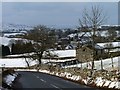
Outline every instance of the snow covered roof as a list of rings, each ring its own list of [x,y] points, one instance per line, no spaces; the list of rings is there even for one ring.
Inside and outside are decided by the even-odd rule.
[[[64,57],[76,57],[76,50],[54,50],[56,51],[51,51],[52,54],[53,52],[53,54],[58,56],[59,57],[63,58]]]
[[[81,47],[87,47],[91,49],[102,49],[104,48],[96,44],[95,46],[94,46],[90,44],[86,44]]]
[[[21,33],[6,33],[5,32],[4,37],[8,37],[18,35],[23,35],[24,34],[21,30]]]
[[[95,47],[97,49],[103,49],[103,47],[99,45],[96,44]]]

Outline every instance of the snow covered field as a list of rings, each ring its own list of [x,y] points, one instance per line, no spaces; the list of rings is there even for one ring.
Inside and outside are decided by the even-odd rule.
[[[49,51],[51,55],[55,55],[59,58],[70,57],[76,57],[76,50],[56,50],[52,51],[53,50]],[[26,56],[36,54],[34,53],[23,53],[25,54],[21,54],[9,55],[5,56],[8,57],[14,57],[12,58],[17,57]],[[43,55],[44,56],[48,53],[46,52],[44,52]]]
[[[90,82],[91,77],[84,78],[79,75],[74,75],[71,73],[67,72],[61,73],[63,72],[58,73],[54,71],[55,72],[51,72],[48,70],[39,70],[40,72],[47,73],[52,75],[56,75],[57,76],[62,77],[75,81],[80,81],[84,83],[85,85],[89,85],[90,83],[94,84],[98,87],[116,88],[118,89],[119,88],[120,90],[120,85],[119,87],[120,81],[119,83],[118,79],[110,80],[108,80],[102,77],[97,77],[93,80]],[[0,59],[0,67],[27,67],[27,65],[26,61],[27,60],[30,64],[30,66],[34,65],[38,63],[37,61],[34,61],[28,58],[24,59],[26,58],[3,58],[4,59]],[[57,57],[75,57],[76,55],[76,51],[74,50],[61,50],[52,52],[53,53],[57,55],[59,56]],[[106,59],[102,60],[103,62],[103,69],[110,70],[111,72],[112,68],[112,65],[111,58]],[[63,62],[73,60],[71,59],[60,60],[58,59],[59,60],[51,59],[42,59],[42,63],[53,62]],[[12,85],[12,81],[15,80],[15,76],[14,76],[9,75],[4,78],[4,79],[8,85]],[[118,65],[120,58],[120,56],[116,57],[113,58],[114,67],[117,69],[118,69]],[[101,68],[101,61],[95,61],[95,69],[100,70]],[[83,63],[82,66],[84,68],[88,66],[88,68],[91,68],[91,62],[87,62],[89,63]],[[35,69],[16,69],[14,70],[21,71],[38,71]],[[71,65],[63,67],[64,68],[77,67],[81,67],[81,64],[77,64],[75,65]],[[18,55],[14,55],[12,56],[16,56]]]
[[[25,61],[25,58],[5,58],[1,59],[0,57],[0,67],[27,67],[27,65],[26,60],[27,60],[30,65],[30,66],[34,65],[38,63],[36,60],[33,60],[28,58],[27,57]],[[59,60],[55,59],[42,59],[42,63],[53,62],[61,62],[70,61],[74,59],[75,59],[76,55],[76,50],[55,50],[57,51],[53,51],[49,52],[51,53],[58,56],[59,57],[75,57],[71,59],[63,59],[65,60],[57,59]],[[103,64],[103,69],[110,70],[111,70],[112,66],[112,63],[111,58],[106,59],[102,60]],[[118,67],[118,63],[120,59],[120,55],[119,57],[114,57],[113,60],[114,67],[117,69]],[[95,61],[95,69],[100,70],[101,68],[101,60],[97,61]],[[91,68],[91,62],[86,62],[88,63],[82,63],[82,67],[84,68],[88,66],[88,68]],[[76,67],[81,67],[81,64],[74,64],[76,65],[71,65],[63,67],[63,68]],[[21,56],[22,54],[20,55],[9,55],[8,57],[12,56],[11,57]],[[33,54],[32,52],[31,54]],[[26,55],[25,53],[24,55]]]
[[[102,31],[98,31],[97,30],[96,35],[100,35],[104,37],[110,36],[106,33],[108,33],[108,30],[103,30],[105,31],[100,30]],[[82,36],[84,33],[85,32],[80,32],[80,33],[75,34],[71,34],[67,35],[70,37],[74,37],[78,34],[78,36]],[[94,33],[90,32],[86,32],[87,33],[83,36],[88,36],[86,37],[90,36],[92,36],[90,35]],[[119,36],[119,32],[117,31],[116,30],[117,36]]]
[[[4,57],[4,59],[0,59],[0,67],[27,67],[27,62],[26,64],[25,58],[9,58],[11,59],[7,58],[5,59]],[[112,69],[112,65],[111,58],[102,60],[103,62],[103,69],[107,70],[111,70]],[[120,55],[119,57],[114,57],[113,60],[114,68],[117,69],[118,69],[119,64],[118,66],[118,64],[120,59]],[[52,59],[54,60],[50,59],[52,60],[46,59],[42,59],[42,63],[53,62],[62,62],[62,60],[57,60],[59,61]],[[95,61],[95,69],[100,70],[101,68],[101,61]],[[38,62],[34,60],[34,61],[30,59],[27,58],[26,60],[29,62],[30,66],[37,64]],[[82,66],[83,68],[87,67],[88,64],[88,68],[91,68],[91,62],[87,62],[89,63],[83,63]],[[63,68],[76,67],[81,67],[81,64],[74,64],[76,65],[71,65],[63,67]],[[69,61],[72,59],[65,59],[67,60],[63,60],[63,63],[65,61]]]
[[[9,44],[9,41],[12,39],[4,37],[0,37],[0,45],[5,45],[5,46]]]
[[[21,54],[11,55],[5,56],[8,57],[13,57],[11,58],[0,58],[0,67],[27,67],[27,65],[26,60],[27,60],[29,64],[30,62],[30,66],[34,65],[38,63],[36,60],[33,60],[28,58],[27,57],[25,61],[25,58],[16,58],[14,57],[19,57],[24,55],[25,56],[29,55],[26,53],[25,54]],[[51,51],[51,53],[57,55],[59,57],[75,57],[76,55],[76,50],[60,50],[56,51]],[[52,60],[48,59],[42,59],[42,63],[53,62],[63,62],[72,60],[74,59],[69,59],[61,60],[57,59],[59,60],[51,59]],[[33,53],[28,54],[31,55],[35,53]]]
[[[9,58],[11,59],[7,58],[3,58],[5,59],[0,59],[0,67],[27,67],[27,63],[26,63],[25,58]],[[27,61],[29,62],[30,66],[37,64],[37,61],[34,60],[34,61],[30,59],[26,58]]]
[[[0,45],[3,45],[8,46],[13,43],[15,43],[16,40],[23,40],[24,42],[28,42],[28,40],[27,39],[17,38],[13,38],[1,37],[0,35]]]
[[[111,58],[106,59],[102,60],[103,64],[103,69],[107,70],[111,70],[112,68],[112,63]],[[120,56],[118,57],[114,57],[113,60],[113,64],[115,69],[118,69],[120,60]],[[101,68],[101,60],[97,61],[95,61],[95,68],[96,70],[100,70]],[[86,68],[88,64],[88,68],[91,68],[91,62],[87,62],[89,63],[82,63],[82,68]],[[63,68],[76,67],[81,67],[81,64],[78,64],[74,65],[66,66]]]

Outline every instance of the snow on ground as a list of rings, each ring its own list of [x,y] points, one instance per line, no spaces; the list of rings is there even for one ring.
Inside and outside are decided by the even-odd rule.
[[[103,64],[103,69],[107,70],[111,70],[112,66],[112,63],[111,58],[106,59],[102,60]],[[113,60],[114,68],[118,68],[118,63],[120,59],[120,55],[119,57],[114,57]],[[101,60],[93,62],[95,63],[95,69],[100,70],[101,68]],[[91,62],[87,62],[89,63],[83,63],[82,66],[83,68],[87,67],[88,64],[88,68],[91,68]],[[63,67],[63,68],[76,67],[81,67],[81,64],[75,64],[77,65],[72,65]]]
[[[27,67],[27,62],[26,64],[25,58],[2,58],[4,59],[0,59],[0,67]],[[111,70],[112,66],[112,59],[110,58],[102,60],[103,64],[103,69],[110,70]],[[67,61],[74,60],[74,58],[72,59],[67,59],[63,60],[57,59],[59,60],[53,59],[42,59],[42,63],[53,62],[63,62]],[[113,62],[115,68],[118,68],[118,64],[120,57],[119,55],[119,57],[115,57],[113,58]],[[95,69],[100,70],[101,68],[101,60],[97,61],[95,61]],[[26,59],[30,64],[30,66],[37,64],[38,62],[34,60],[27,58]],[[89,63],[82,63],[82,67],[84,68],[87,67],[88,64],[88,68],[91,68],[91,62],[87,62]],[[66,66],[62,67],[64,68],[75,67],[81,67],[81,63],[78,64]]]
[[[103,30],[105,31],[100,30],[102,31],[98,31],[97,30],[96,35],[100,35],[99,34],[104,37],[110,36],[106,33],[108,33],[108,30]],[[77,33],[74,34],[69,34],[68,36],[72,38],[73,37],[74,37],[78,34],[78,36],[82,36],[85,32],[80,32],[80,33],[75,34]],[[88,36],[86,37],[90,36],[92,36],[90,35],[94,33],[90,32],[86,32],[86,33],[84,36]],[[116,30],[117,36],[119,36],[119,32],[117,31]]]
[[[96,77],[95,79],[91,80],[92,78],[89,77],[83,78],[79,75],[74,75],[68,72],[63,72],[65,73],[61,72],[53,72],[55,71],[51,72],[48,70],[41,70],[40,68],[39,72],[45,73],[58,76],[58,77],[62,77],[75,81],[82,81],[85,85],[89,85],[89,84],[93,83],[98,87],[103,87],[107,88],[105,87],[111,88],[120,89],[120,82],[115,80],[111,81],[103,78],[104,77]],[[17,69],[14,71],[32,71],[36,72],[38,70],[34,69]]]
[[[74,60],[76,60],[76,58],[71,58],[73,59],[63,59],[65,60],[57,59],[42,59],[42,63],[55,62],[64,62]]]
[[[4,45],[7,46],[11,44],[11,43],[15,43],[16,40],[23,40],[24,42],[28,42],[30,40],[19,38],[13,38],[1,37],[0,35],[0,45]]]
[[[12,87],[13,83],[18,76],[20,74],[16,73],[13,73],[9,74],[4,77],[3,78],[3,82],[7,84],[8,86]],[[6,89],[2,89],[3,90],[8,90]],[[2,88],[2,87],[1,86],[1,88]],[[1,90],[1,89],[0,89],[0,90]]]
[[[12,58],[25,56],[32,55],[35,53],[33,51],[32,53],[28,53],[20,54],[8,55],[4,57],[12,57]]]
[[[120,51],[120,48],[118,48],[110,50],[110,52],[116,52]]]
[[[29,55],[26,53],[24,54],[11,55],[5,56],[8,57],[12,57],[12,58],[4,58],[0,59],[0,67],[26,67],[27,65],[26,60],[25,62],[25,58],[14,58],[13,57],[17,57],[21,56],[25,55],[23,56]],[[76,50],[58,50],[56,51],[51,51],[51,54],[52,52],[55,56],[57,53],[58,57],[75,57],[76,55]],[[70,59],[67,59],[63,60],[57,59],[59,60],[53,59],[42,59],[42,63],[53,62],[63,62],[68,61],[76,59],[74,58]],[[27,59],[31,66],[37,64],[37,62],[32,60],[33,59],[28,59],[27,57]],[[31,55],[33,54],[33,53],[28,54]]]
[[[9,44],[9,41],[12,39],[4,37],[0,37],[0,45],[5,45],[5,46]]]
[[[89,82],[91,78],[89,77],[85,78],[87,79],[81,77],[80,75],[74,75],[70,73],[66,72],[62,73],[64,72],[59,73],[54,71],[55,72],[51,72],[48,70],[39,70],[41,72],[50,74],[55,75],[60,77],[64,77],[68,79],[70,79],[74,81],[78,81],[80,80],[85,84],[87,85],[91,83],[92,82]],[[25,62],[25,58],[6,58],[4,59],[0,59],[0,66],[2,67],[27,67],[27,63]],[[95,85],[99,87],[103,87],[114,88],[114,87],[120,89],[120,86],[117,84],[120,84],[120,82],[114,80],[112,81],[105,79],[102,77],[96,77],[95,80],[92,80],[93,83],[95,83]],[[59,51],[54,51],[54,54],[56,54],[60,57],[66,57],[70,56],[69,57],[71,56],[72,57],[76,55],[76,54],[75,50],[57,50]],[[103,64],[103,69],[110,70],[111,70],[112,66],[111,58],[106,59],[102,60]],[[60,59],[57,60],[53,59],[42,59],[43,64],[44,63],[52,61],[50,62],[58,62],[65,61],[69,60],[69,61],[73,59],[58,60]],[[120,59],[120,56],[116,57],[113,58],[113,63],[115,68],[118,68],[118,63]],[[6,77],[7,79],[6,78],[6,82],[10,85],[11,85],[11,83],[15,77],[15,74],[14,77],[9,75]],[[95,61],[95,69],[100,70],[101,68],[101,61],[99,60],[100,61]],[[16,69],[16,71],[36,71],[34,72],[38,71],[35,69]],[[91,68],[91,62],[86,63],[83,63],[82,66],[83,68],[87,67],[87,64],[88,64],[88,68]],[[81,64],[75,64],[77,65],[72,65],[63,67],[63,68],[76,67],[81,67]],[[37,61],[33,61],[27,58],[26,60],[30,60],[29,62],[31,66],[37,64]],[[9,77],[9,79],[7,78],[8,77]],[[65,55],[69,55],[67,56]],[[5,66],[4,65],[5,63]]]
[[[14,81],[16,77],[12,75],[6,75],[8,76],[4,77],[3,81],[8,85],[11,86],[13,81]]]
[[[66,57],[76,57],[76,50],[56,50],[52,51],[51,49],[50,53],[53,55],[57,55],[60,59],[61,56],[61,58]],[[5,56],[7,57],[15,57],[24,56],[33,55],[35,53],[25,53],[24,54],[20,54],[10,55]],[[43,56],[46,55],[46,51],[45,53],[44,51]]]
[[[9,58],[11,59],[7,58],[2,58],[4,59],[0,59],[0,67],[27,67],[27,62],[26,64],[25,58]],[[26,58],[26,59],[30,64],[30,66],[37,64],[37,61],[35,59],[34,61],[30,59]]]
[[[25,58],[2,58],[4,59],[0,59],[0,67],[27,67],[27,62],[26,64]],[[68,59],[62,60],[50,59],[52,60],[48,59],[42,59],[41,61],[42,63],[55,62],[63,62],[67,61],[76,60],[74,58],[72,59]],[[27,60],[30,64],[30,66],[34,65],[38,63],[38,61],[26,58]]]

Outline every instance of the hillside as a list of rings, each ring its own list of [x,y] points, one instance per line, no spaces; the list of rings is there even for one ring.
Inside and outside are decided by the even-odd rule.
[[[17,24],[7,23],[2,23],[2,26],[1,25],[0,27],[2,27],[2,33],[3,32],[19,32],[25,30],[29,30],[33,28],[33,26],[21,24]]]

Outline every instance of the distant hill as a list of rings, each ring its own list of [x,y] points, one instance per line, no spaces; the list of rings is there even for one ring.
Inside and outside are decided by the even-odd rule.
[[[18,32],[32,29],[33,27],[33,26],[21,24],[17,24],[7,23],[2,23],[2,25],[0,25],[0,28],[2,28],[2,32]]]

